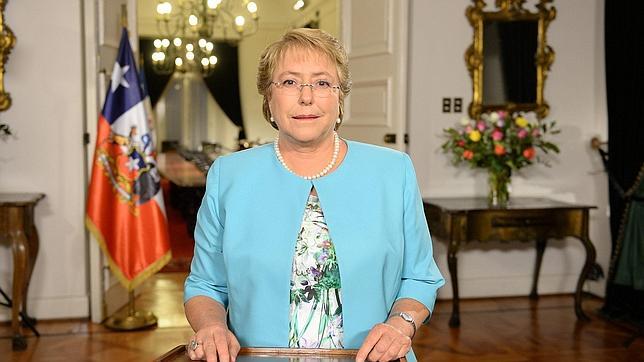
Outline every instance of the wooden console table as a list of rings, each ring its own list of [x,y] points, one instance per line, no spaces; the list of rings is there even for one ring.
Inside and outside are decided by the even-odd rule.
[[[543,198],[513,198],[506,209],[488,208],[487,198],[424,198],[424,204],[426,216],[432,235],[448,242],[448,264],[453,293],[453,309],[449,324],[452,328],[460,325],[458,280],[457,275],[457,254],[461,243],[494,241],[535,241],[537,253],[530,298],[538,299],[537,286],[543,254],[549,238],[557,238],[574,237],[581,241],[586,251],[586,260],[578,280],[574,298],[575,312],[578,319],[589,320],[582,310],[582,286],[596,258],[596,251],[589,237],[589,210],[596,207],[565,203]]]
[[[25,323],[32,323],[36,321],[27,316],[27,293],[39,246],[38,234],[34,222],[34,207],[46,195],[38,193],[0,193],[0,242],[10,244],[12,249],[14,263],[13,274],[12,300],[10,304],[12,309],[12,328],[13,332],[12,349],[17,350],[24,350],[27,346],[26,340],[21,331],[20,316],[30,320]]]

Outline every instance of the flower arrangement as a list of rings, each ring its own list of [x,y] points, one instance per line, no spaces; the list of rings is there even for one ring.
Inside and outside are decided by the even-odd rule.
[[[520,114],[510,114],[504,111],[499,111],[481,115],[480,120],[472,120],[466,117],[462,118],[458,127],[443,129],[447,139],[442,146],[443,152],[451,154],[454,165],[467,164],[472,168],[483,168],[488,171],[490,187],[489,201],[492,206],[505,206],[509,198],[508,186],[512,172],[537,162],[543,163],[548,167],[547,161],[539,157],[537,150],[547,153],[551,152],[558,153],[559,149],[555,144],[546,140],[546,136],[560,133],[554,121],[548,123],[542,122],[530,122]]]

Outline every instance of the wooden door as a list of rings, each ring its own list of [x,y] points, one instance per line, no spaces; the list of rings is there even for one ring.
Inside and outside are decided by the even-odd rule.
[[[345,103],[345,119],[339,133],[346,138],[385,146],[405,151],[406,115],[407,63],[408,14],[409,0],[347,0],[341,2],[342,39],[347,48],[352,73],[353,87],[350,95]]]

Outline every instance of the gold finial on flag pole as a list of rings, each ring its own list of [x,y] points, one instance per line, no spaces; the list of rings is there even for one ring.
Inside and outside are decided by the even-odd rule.
[[[122,4],[121,7],[121,26],[127,29],[128,28],[127,11],[127,6],[126,4]]]

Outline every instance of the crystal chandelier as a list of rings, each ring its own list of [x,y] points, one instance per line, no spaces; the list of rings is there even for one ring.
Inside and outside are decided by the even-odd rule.
[[[159,0],[156,7],[156,15],[157,30],[161,37],[154,40],[155,51],[152,55],[153,70],[161,74],[170,74],[176,71],[196,71],[205,76],[212,74],[217,62],[217,57],[214,51],[213,39],[223,40],[230,43],[235,44],[245,37],[254,34],[258,28],[257,4],[253,1],[243,0]]]

